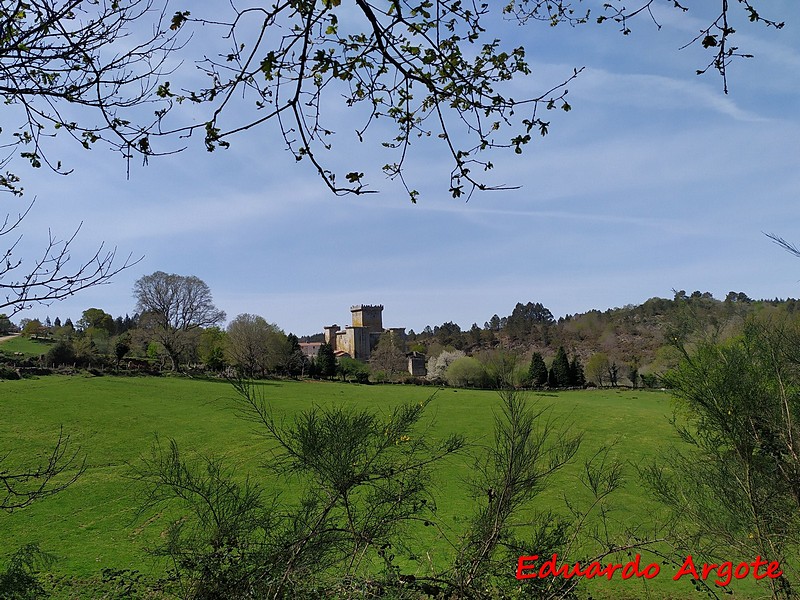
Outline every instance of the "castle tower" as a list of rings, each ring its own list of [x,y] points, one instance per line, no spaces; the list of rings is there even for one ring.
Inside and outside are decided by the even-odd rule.
[[[331,345],[334,351],[337,349],[337,343],[336,336],[339,329],[338,325],[334,325],[329,326],[325,326],[324,339],[327,344]]]
[[[383,305],[351,305],[352,321],[352,327],[363,327],[370,332],[383,332],[382,317]]]

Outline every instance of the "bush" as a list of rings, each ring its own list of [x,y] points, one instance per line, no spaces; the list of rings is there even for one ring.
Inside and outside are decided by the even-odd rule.
[[[665,382],[673,389],[677,402],[675,428],[687,445],[666,449],[661,459],[642,470],[645,479],[659,500],[672,510],[676,528],[670,536],[678,554],[682,557],[690,544],[692,553],[705,559],[723,555],[735,563],[757,554],[779,562],[783,569],[780,578],[770,582],[772,598],[796,598],[800,572],[795,565],[800,536],[800,456],[798,452],[800,401],[800,330],[795,323],[754,319],[746,322],[742,335],[722,343],[703,340],[696,342],[678,367],[665,376]]]
[[[430,401],[396,407],[386,417],[348,407],[317,408],[304,411],[291,423],[276,421],[258,389],[246,382],[236,382],[245,416],[264,427],[264,432],[277,446],[271,464],[281,475],[299,481],[303,490],[300,502],[281,507],[256,482],[236,476],[235,470],[210,457],[194,461],[184,459],[174,441],[167,449],[157,444],[134,475],[146,486],[146,502],[140,514],[163,510],[166,505],[180,505],[190,513],[171,524],[160,552],[170,558],[187,597],[195,600],[217,598],[282,598],[321,597],[308,592],[344,585],[342,597],[357,597],[355,585],[370,583],[372,565],[385,565],[387,579],[395,586],[400,584],[393,548],[402,548],[408,538],[408,527],[434,517],[435,506],[431,499],[433,464],[463,449],[463,439],[456,435],[428,444],[418,425]]]
[[[0,366],[0,380],[15,380],[20,379],[20,375],[16,370],[10,367],[6,366]]]
[[[454,360],[448,367],[445,373],[445,378],[448,384],[454,387],[466,387],[479,388],[488,387],[490,383],[489,378],[483,365],[477,359],[470,357],[464,357]]]
[[[70,342],[62,340],[58,342],[50,348],[45,356],[45,360],[46,364],[55,366],[68,365],[74,364],[77,360],[73,346]]]
[[[643,387],[650,389],[655,389],[661,387],[662,383],[661,379],[658,375],[654,374],[640,374],[639,376]]]
[[[370,374],[369,367],[360,361],[352,358],[344,356],[338,359],[337,370],[343,381],[354,381],[357,383],[368,383]]]
[[[38,567],[47,567],[53,562],[53,558],[40,550],[37,544],[29,544],[20,548],[9,557],[5,569],[0,572],[0,597],[4,600],[34,600],[48,596],[37,576]]]

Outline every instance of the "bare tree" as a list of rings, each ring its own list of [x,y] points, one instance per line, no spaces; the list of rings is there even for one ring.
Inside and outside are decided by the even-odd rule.
[[[384,331],[381,335],[377,346],[370,356],[370,362],[373,372],[383,372],[388,380],[394,380],[396,376],[406,370],[407,362],[404,350],[405,343],[402,336],[392,331]]]
[[[151,331],[155,339],[162,344],[170,358],[173,370],[178,368],[183,348],[182,343],[187,334],[202,327],[207,327],[218,324],[225,320],[225,313],[214,306],[210,289],[206,283],[194,276],[184,276],[158,271],[150,275],[144,276],[135,282],[133,292],[137,302],[137,309],[151,323]]]
[[[31,208],[32,202],[25,211],[12,218],[9,214],[0,226],[0,242],[8,238],[5,249],[0,249],[0,309],[8,309],[9,316],[31,307],[35,304],[46,304],[63,299],[87,288],[108,283],[113,276],[138,262],[129,254],[122,262],[116,261],[116,248],[106,249],[102,243],[94,254],[78,263],[72,263],[71,247],[79,231],[80,227],[68,238],[61,240],[57,238],[48,229],[48,241],[40,255],[30,263],[14,257],[22,236],[16,232]]]

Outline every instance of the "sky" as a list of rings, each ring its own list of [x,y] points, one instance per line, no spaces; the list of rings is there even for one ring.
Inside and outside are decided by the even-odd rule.
[[[24,178],[24,199],[3,198],[11,214],[36,200],[20,231],[25,235],[15,254],[28,263],[46,241],[48,229],[62,239],[81,226],[72,251],[73,261],[92,254],[100,243],[140,261],[116,276],[110,284],[89,289],[67,300],[18,313],[14,318],[79,318],[85,308],[99,307],[116,317],[134,313],[133,282],[155,271],[198,276],[210,286],[215,303],[232,319],[240,313],[255,313],[297,335],[313,334],[330,324],[349,325],[351,304],[384,304],[384,325],[419,330],[453,320],[463,328],[510,314],[517,302],[541,302],[557,316],[640,303],[652,297],[672,297],[673,290],[710,291],[719,299],[733,289],[755,298],[800,297],[800,262],[765,238],[766,231],[800,243],[800,2],[779,0],[764,8],[787,23],[781,31],[737,21],[737,44],[756,58],[734,63],[728,72],[729,95],[716,74],[694,75],[709,59],[697,45],[681,50],[702,29],[705,14],[677,12],[665,1],[654,10],[661,29],[644,17],[623,37],[612,25],[552,28],[539,24],[502,28],[503,42],[526,45],[533,72],[529,79],[514,81],[521,95],[556,82],[583,66],[583,72],[568,86],[571,111],[549,112],[550,134],[533,140],[521,155],[497,152],[491,181],[520,186],[513,190],[477,193],[468,200],[450,198],[446,187],[451,167],[441,146],[428,140],[414,145],[407,172],[422,197],[413,205],[399,185],[374,172],[369,179],[379,194],[333,197],[307,163],[295,163],[271,125],[235,138],[230,149],[206,153],[200,139],[183,153],[130,164],[101,146],[86,151],[64,140],[54,141],[71,175],[63,176],[14,164]],[[330,158],[334,165],[373,166],[385,161],[380,148],[355,140],[356,118],[338,105],[328,113],[338,137]]]

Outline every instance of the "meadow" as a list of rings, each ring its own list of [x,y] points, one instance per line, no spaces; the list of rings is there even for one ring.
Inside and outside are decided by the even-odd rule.
[[[252,425],[236,416],[233,388],[224,382],[166,377],[52,376],[14,381],[0,381],[0,408],[4,425],[0,445],[3,453],[11,451],[4,464],[5,469],[23,458],[46,452],[62,426],[87,467],[77,482],[59,494],[11,514],[0,514],[3,544],[1,555],[26,542],[35,541],[59,558],[51,570],[62,585],[63,597],[82,597],[63,592],[64,585],[92,579],[104,568],[137,570],[147,577],[158,577],[160,567],[149,558],[145,549],[157,544],[169,517],[162,514],[137,516],[137,483],[130,478],[131,466],[148,453],[155,439],[175,439],[182,451],[221,455],[240,472],[265,480],[270,476],[262,467],[270,458],[269,446]],[[539,508],[563,510],[565,497],[580,500],[582,492],[578,481],[582,460],[603,444],[615,444],[613,454],[626,462],[627,481],[615,498],[612,519],[626,526],[647,526],[659,511],[635,477],[634,463],[655,457],[677,440],[667,419],[672,413],[667,393],[605,389],[556,393],[529,393],[530,401],[547,408],[548,417],[586,433],[578,459],[553,480],[538,500]],[[317,406],[343,404],[384,411],[401,402],[420,402],[436,390],[425,387],[362,385],[307,381],[264,382],[262,389],[276,413],[290,418],[298,411]],[[443,388],[437,392],[428,414],[429,436],[440,437],[456,432],[467,436],[475,453],[491,440],[493,417],[499,402],[495,392]],[[459,519],[467,514],[471,501],[464,485],[473,464],[470,456],[451,459],[439,469],[436,491],[439,519],[457,535]],[[663,573],[643,588],[641,582],[619,582],[586,588],[596,597],[697,597],[689,581],[671,582],[672,567],[662,567]],[[755,588],[731,585],[753,598]],[[509,565],[510,577],[516,565]]]
[[[0,351],[8,355],[12,355],[15,353],[20,353],[29,356],[38,356],[46,353],[53,345],[53,341],[33,339],[20,335],[2,342],[0,345]]]

